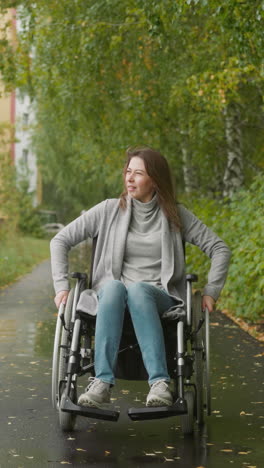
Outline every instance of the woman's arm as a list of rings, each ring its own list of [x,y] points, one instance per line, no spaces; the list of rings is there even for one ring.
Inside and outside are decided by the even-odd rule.
[[[218,298],[224,285],[226,278],[231,254],[230,250],[222,239],[221,239],[204,224],[192,213],[180,204],[179,211],[181,217],[183,229],[182,230],[183,240],[199,247],[211,260],[211,265],[208,277],[208,282],[204,289],[204,297],[209,296],[216,301]]]
[[[89,210],[73,221],[65,227],[52,239],[50,244],[51,258],[51,265],[54,287],[56,294],[55,300],[56,304],[61,300],[57,293],[64,293],[63,297],[65,298],[65,293],[70,289],[68,277],[68,253],[71,248],[86,239],[95,237],[98,233],[104,210],[107,201],[104,201]]]

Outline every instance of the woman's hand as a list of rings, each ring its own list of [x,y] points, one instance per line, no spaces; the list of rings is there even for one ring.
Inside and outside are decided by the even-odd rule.
[[[63,304],[65,305],[66,304],[69,292],[70,291],[59,291],[56,295],[54,299],[56,306],[59,310],[60,305]]]
[[[204,311],[206,307],[207,308],[209,312],[209,313],[213,312],[216,301],[210,296],[208,296],[204,295],[202,298],[202,308]]]

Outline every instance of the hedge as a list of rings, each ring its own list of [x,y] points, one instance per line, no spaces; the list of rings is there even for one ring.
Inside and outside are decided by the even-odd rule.
[[[226,308],[237,316],[250,321],[256,321],[263,317],[264,271],[263,237],[264,217],[264,177],[258,176],[249,188],[240,190],[229,200],[217,201],[198,196],[183,200],[186,206],[225,241],[232,251],[232,257],[226,284],[222,293],[220,303],[221,307]],[[197,272],[199,276],[199,288],[205,284],[210,262],[200,250],[192,246],[187,246],[186,259],[188,272]]]

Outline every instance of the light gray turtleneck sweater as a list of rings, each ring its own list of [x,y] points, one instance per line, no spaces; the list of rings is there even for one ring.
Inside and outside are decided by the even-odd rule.
[[[160,208],[157,202],[156,194],[151,201],[144,203],[134,199],[132,201],[132,210],[130,223],[127,236],[121,275],[121,280],[127,285],[134,282],[144,281],[156,286],[161,287],[161,259],[162,255],[161,248],[161,237],[162,221]]]

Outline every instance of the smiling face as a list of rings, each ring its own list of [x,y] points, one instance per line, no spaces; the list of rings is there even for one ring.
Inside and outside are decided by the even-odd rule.
[[[153,196],[155,191],[153,181],[147,173],[145,167],[144,161],[140,157],[134,156],[136,157],[132,157],[128,165],[125,175],[125,185],[128,193],[131,197],[144,203],[145,203],[151,200]]]

